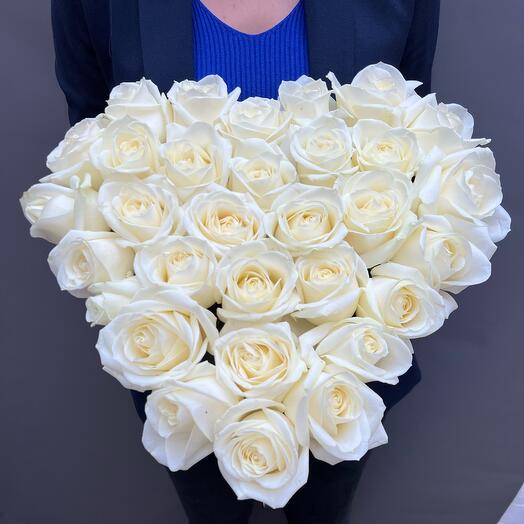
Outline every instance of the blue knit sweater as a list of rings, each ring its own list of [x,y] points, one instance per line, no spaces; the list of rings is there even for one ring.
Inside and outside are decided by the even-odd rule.
[[[193,15],[194,65],[197,80],[209,74],[218,74],[224,79],[230,90],[238,86],[242,89],[240,99],[254,96],[277,98],[279,84],[284,80],[294,80],[308,72],[307,39],[302,1],[277,25],[265,32],[253,35],[243,33],[227,25],[217,17],[199,0],[193,0]]]

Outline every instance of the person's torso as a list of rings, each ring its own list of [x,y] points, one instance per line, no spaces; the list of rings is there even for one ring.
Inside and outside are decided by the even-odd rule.
[[[154,81],[161,90],[168,90],[174,80],[182,80],[217,71],[208,61],[206,65],[195,54],[192,1],[138,0],[82,0],[90,35],[107,83],[110,88],[124,81],[134,81],[144,76]],[[366,65],[380,61],[399,66],[409,33],[415,0],[331,0],[303,0],[303,33],[295,32],[295,43],[303,34],[307,51],[306,59],[293,70],[294,75],[308,71],[312,77],[323,77],[329,71],[333,71],[342,82],[350,82],[355,74]],[[281,41],[281,47],[273,56],[285,55],[289,51]],[[211,49],[197,49],[197,53],[210,53]],[[291,68],[281,67],[290,74]],[[207,45],[212,44],[212,39],[207,39]],[[263,97],[265,87],[259,90]]]

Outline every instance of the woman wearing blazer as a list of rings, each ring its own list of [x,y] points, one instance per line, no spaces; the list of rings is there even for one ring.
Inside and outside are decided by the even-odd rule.
[[[406,78],[423,82],[419,94],[430,92],[431,73],[438,28],[439,0],[243,0],[240,4],[230,0],[51,0],[58,80],[67,100],[71,124],[103,112],[112,87],[124,81],[135,81],[144,76],[154,81],[162,91],[168,91],[174,80],[199,79],[208,74],[220,74],[231,89],[239,85],[242,90],[241,98],[252,96],[277,97],[278,86],[282,80],[294,80],[304,73],[318,79],[332,70],[341,83],[349,83],[358,70],[380,60],[398,67]],[[309,481],[284,508],[289,522],[326,524],[348,521],[349,505],[365,460],[342,463],[330,466],[311,457]],[[215,458],[211,455],[186,471],[170,474],[191,523],[248,523],[253,501],[239,501],[219,473]],[[420,379],[419,370],[415,360],[413,365],[396,386],[378,384],[372,386],[383,398],[388,409],[411,390]],[[145,394],[132,392],[138,413],[144,421]],[[268,28],[263,26],[268,20],[277,22]]]

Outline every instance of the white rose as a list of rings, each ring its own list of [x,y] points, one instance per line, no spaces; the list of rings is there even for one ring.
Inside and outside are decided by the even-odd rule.
[[[353,164],[353,144],[351,131],[342,120],[331,115],[324,115],[312,121],[301,127],[293,134],[290,145],[290,154],[296,164],[300,180],[307,184],[332,187],[338,177],[352,175],[357,169]]]
[[[502,206],[499,205],[491,216],[487,217],[482,220],[470,218],[468,219],[452,215],[443,215],[450,224],[455,232],[461,235],[480,249],[490,260],[497,248],[494,242],[498,242],[503,239],[509,233],[511,224],[511,218]]]
[[[403,125],[416,133],[421,132],[430,131],[442,127],[451,129],[466,141],[472,138],[474,126],[474,120],[471,114],[463,107],[457,104],[446,104],[437,102],[436,95],[432,93],[418,100],[413,104],[406,108],[403,118]]]
[[[301,359],[298,347],[298,340],[292,332],[287,322],[272,324],[261,324],[245,327],[238,323],[226,324],[219,337],[214,343],[213,352],[218,380],[226,386],[235,395],[248,398],[261,398],[281,400],[284,395],[306,370],[305,362]]]
[[[177,194],[182,202],[189,200],[194,194],[203,190],[211,184],[216,183],[223,186],[227,184],[229,164],[231,156],[231,146],[229,142],[221,137],[209,124],[198,122],[187,128],[172,124],[168,129],[168,142],[162,146],[161,155],[166,165],[166,175],[172,183]]]
[[[219,125],[219,129],[223,135],[232,139],[236,142],[244,140],[248,138],[258,138],[270,142],[277,141],[282,138],[288,130],[292,115],[285,111],[281,111],[280,105],[277,100],[257,97],[250,97],[242,101],[234,103],[228,113],[221,116]]]
[[[390,261],[417,268],[433,288],[456,293],[462,291],[465,287],[483,282],[489,278],[491,271],[491,265],[486,255],[474,244],[454,230],[450,221],[444,216],[427,215],[396,252]]]
[[[280,85],[278,91],[279,99],[284,109],[292,114],[295,121],[299,123],[316,118],[329,112],[330,108],[331,94],[325,82],[319,79],[316,80],[302,74],[296,81],[283,81]]]
[[[72,189],[58,185],[49,183],[39,183],[32,186],[26,191],[25,191],[20,199],[20,203],[25,217],[31,224],[30,233],[32,237],[42,238],[55,244],[70,230],[74,228],[74,211],[76,192]]]
[[[98,192],[90,187],[89,179],[86,178],[83,185],[76,187],[76,195],[74,209],[74,229],[90,231],[109,231],[110,228],[100,210],[98,206]]]
[[[202,362],[193,371],[190,376],[154,391],[148,396],[145,408],[147,418],[143,430],[142,442],[145,448],[159,463],[164,465],[172,471],[186,470],[208,455],[213,452],[213,430],[215,422],[231,406],[236,403],[236,398],[220,386],[216,379],[214,366],[207,362]]]
[[[498,242],[504,239],[511,230],[511,218],[507,211],[500,205],[498,205],[493,214],[485,218],[483,221],[488,228],[489,234],[492,242]]]
[[[413,199],[413,186],[407,177],[401,173],[386,171],[358,173],[347,180],[341,180],[338,186],[344,206],[344,222],[348,230],[347,240],[362,258],[369,268],[388,260],[415,226],[417,219],[416,215],[410,211]]]
[[[420,171],[426,167],[430,163],[433,156],[437,155],[450,155],[468,150],[472,150],[478,146],[484,146],[490,143],[490,139],[471,139],[467,140],[463,138],[453,129],[446,127],[439,127],[429,130],[413,130],[417,138],[417,142],[423,156],[423,161],[416,176],[420,176]]]
[[[184,226],[188,234],[200,238],[209,242],[218,257],[222,257],[230,248],[252,240],[256,240],[264,237],[263,214],[250,195],[232,192],[225,190],[218,190],[207,193],[198,194],[187,204],[184,210]]]
[[[412,132],[401,127],[393,128],[378,120],[360,120],[353,129],[353,140],[356,152],[356,160],[362,171],[386,169],[399,171],[405,174],[407,178],[412,178],[419,166],[422,159],[422,154],[418,144],[416,135]]]
[[[418,216],[431,215],[446,215],[456,221],[466,220],[472,223],[474,227],[487,226],[492,242],[499,242],[510,232],[511,218],[500,204],[502,200],[502,192],[499,175],[495,171],[495,159],[490,149],[477,147],[457,151],[445,156],[439,150],[434,151],[415,180],[415,188],[419,194],[420,204],[417,209]]]
[[[216,75],[209,75],[198,81],[186,80],[179,82],[175,82],[167,94],[169,100],[173,107],[175,122],[187,126],[197,121],[212,124],[223,114],[227,112],[232,104],[237,100],[240,94],[240,88],[235,88],[232,92],[228,94],[226,85],[222,78]]]
[[[112,119],[120,119],[125,116],[129,116],[145,124],[147,124],[156,137],[161,141],[165,141],[166,126],[171,119],[171,109],[164,94],[161,94],[156,85],[150,80],[143,78],[137,82],[124,82],[114,87],[110,94],[105,111],[106,115]]]
[[[245,399],[227,411],[225,415],[217,422],[215,431],[214,450],[221,473],[235,493],[239,500],[255,499],[275,509],[283,507],[297,490],[306,483],[308,474],[309,452],[307,446],[298,443],[294,427],[284,414],[282,405],[268,399]]]
[[[100,173],[92,164],[90,160],[85,160],[81,162],[61,171],[51,173],[39,179],[39,182],[44,183],[51,183],[70,188],[89,187],[96,191],[100,186],[103,181],[103,179]]]
[[[93,284],[87,289],[92,295],[86,299],[86,321],[92,325],[105,325],[118,315],[121,309],[130,302],[135,295],[142,287],[137,278],[133,276],[122,280]]]
[[[216,320],[213,314],[179,291],[149,290],[138,293],[128,305],[124,306],[118,315],[100,331],[96,346],[101,358],[104,370],[113,376],[126,388],[141,391],[157,388],[187,376],[203,357],[209,345],[218,335],[215,325]]]
[[[295,424],[300,442],[306,440],[308,432],[310,439],[309,446],[313,455],[318,459],[333,465],[345,460],[359,460],[371,449],[387,442],[387,436],[381,422],[385,409],[382,399],[354,375],[346,370],[330,366],[324,368],[324,364],[318,357],[314,357],[313,365],[306,375],[290,392],[285,399],[286,414]]]
[[[125,240],[127,244],[135,246],[152,244],[164,237],[177,232],[181,223],[181,211],[175,194],[154,182],[145,180],[133,182],[106,182],[101,186],[98,197],[99,207],[108,224],[117,233]]]
[[[480,249],[489,261],[498,248],[491,238],[492,231],[485,221],[477,220],[465,219],[451,215],[441,215],[450,225],[453,231]],[[422,217],[420,221],[424,220]]]
[[[106,127],[101,136],[90,148],[90,158],[93,165],[99,170],[103,177],[117,180],[138,178],[143,178],[158,172],[160,168],[158,153],[159,145],[153,133],[147,124],[125,115],[122,119],[114,120]]]
[[[86,118],[77,123],[68,130],[63,139],[51,152],[47,158],[47,167],[53,172],[59,172],[77,167],[84,162],[89,160],[89,149],[95,140],[100,137],[104,129],[106,128],[110,121],[105,115],[101,114],[94,118]]]
[[[300,337],[300,343],[302,350],[306,355],[313,351],[328,365],[332,365],[351,372],[364,382],[378,381],[390,384],[397,384],[399,376],[403,375],[411,366],[413,350],[409,339],[396,336],[385,328],[381,323],[369,318],[354,317],[338,322],[326,323],[307,332]]]
[[[357,307],[362,288],[366,286],[369,277],[365,264],[350,246],[345,241],[335,247],[316,250],[311,253],[298,258],[296,264],[298,275],[297,290],[301,299],[296,312],[291,316],[305,319],[314,324],[339,320],[353,316]]]
[[[338,107],[345,111],[349,120],[353,123],[357,120],[370,118],[380,120],[392,125],[399,125],[402,115],[403,106],[410,103],[413,98],[417,100],[418,96],[414,93],[414,89],[419,86],[421,82],[406,81],[400,72],[392,66],[382,63],[378,63],[365,68],[356,75],[351,84],[341,85],[332,72],[326,76],[332,83],[332,87],[335,94]]]
[[[470,219],[483,219],[492,215],[503,199],[499,175],[495,171],[495,161],[492,151],[487,148],[475,148],[461,151],[438,160],[420,176],[420,180],[416,180],[416,186],[420,192],[421,205],[418,210],[419,215],[432,214],[449,214]]]
[[[249,242],[231,249],[220,261],[217,272],[216,285],[221,298],[222,307],[216,311],[222,321],[231,320],[246,322],[274,321],[295,310],[298,300],[298,296],[295,290],[297,275],[292,259],[288,254],[277,251],[268,241],[261,240],[253,242]]]
[[[314,249],[334,246],[342,241],[346,235],[347,230],[343,222],[343,209],[342,202],[335,190],[327,188],[313,188],[299,184],[294,184],[281,194],[274,202],[270,213],[265,216],[266,233],[282,248],[288,250],[293,257],[310,252]]]
[[[119,280],[132,275],[134,253],[132,249],[122,247],[119,243],[117,235],[111,232],[98,232],[70,230],[49,253],[48,261],[51,269],[57,279],[60,289],[69,291],[75,297],[84,298],[90,295],[88,288],[94,283]]]
[[[30,231],[31,237],[42,238],[54,244],[58,243],[65,234],[72,229],[96,231],[108,231],[109,228],[97,207],[97,193],[90,187],[78,187],[70,188],[52,183],[39,183],[30,187],[21,197],[20,202],[24,215],[31,225]]]
[[[268,211],[276,197],[290,184],[296,181],[297,175],[295,167],[275,144],[269,144],[262,140],[253,138],[240,141],[234,151],[234,157],[231,162],[231,169],[228,186],[232,191],[250,194],[262,210]]]
[[[369,317],[381,322],[401,336],[412,338],[424,337],[438,330],[451,313],[457,306],[454,300],[446,293],[439,293],[430,287],[420,272],[414,268],[393,263],[389,263],[376,267],[372,271],[372,277],[362,295],[357,310],[357,315],[361,317]]]
[[[218,300],[218,294],[215,285],[216,258],[208,243],[200,239],[193,237],[169,236],[141,249],[136,255],[134,263],[135,273],[143,286],[156,286],[178,290],[186,294],[195,300],[203,307],[208,308]]]

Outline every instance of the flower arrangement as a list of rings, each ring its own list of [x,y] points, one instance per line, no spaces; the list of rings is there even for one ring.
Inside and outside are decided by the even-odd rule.
[[[147,400],[143,444],[155,459],[173,471],[187,469],[212,452],[216,455],[221,473],[240,499],[250,498],[281,508],[307,480],[309,453],[330,464],[361,458],[369,449],[388,442],[382,419],[385,408],[381,398],[366,384],[374,380],[395,385],[412,364],[412,338],[427,336],[439,329],[457,304],[451,296],[490,277],[490,257],[509,230],[510,218],[501,205],[501,185],[487,139],[473,139],[473,117],[460,105],[438,103],[434,94],[422,98],[415,92],[418,82],[406,81],[397,69],[379,62],[358,73],[351,84],[341,85],[333,74],[327,75],[331,85],[306,77],[281,83],[278,100],[251,98],[238,102],[239,88],[229,92],[220,76],[176,82],[166,96],[150,80],[119,84],[112,91],[104,114],[78,122],[46,159],[51,172],[23,194],[21,204],[32,234],[55,244],[47,259],[61,289],[86,300],[86,320],[101,326],[97,346],[103,367],[126,388],[151,392]]]

